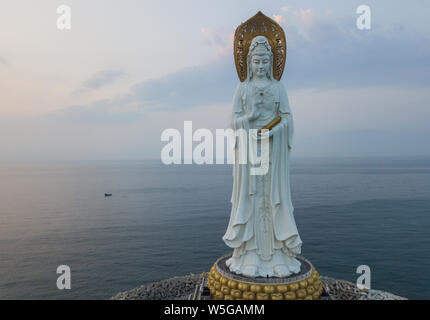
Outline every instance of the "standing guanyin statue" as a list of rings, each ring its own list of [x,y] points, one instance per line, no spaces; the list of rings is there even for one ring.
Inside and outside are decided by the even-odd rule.
[[[265,174],[251,174],[252,162],[250,158],[244,165],[235,160],[233,171],[232,209],[228,227],[223,239],[228,246],[234,249],[233,256],[227,261],[227,265],[232,272],[254,277],[283,277],[300,272],[300,262],[295,259],[295,255],[300,254],[302,243],[294,220],[290,184],[290,155],[293,138],[293,121],[286,91],[284,85],[274,77],[274,61],[279,61],[268,39],[272,33],[265,35],[257,35],[252,38],[246,57],[246,78],[238,86],[234,95],[231,125],[234,130],[243,129],[247,132],[251,129],[261,129],[279,116],[281,120],[269,131],[269,156],[268,169]],[[250,134],[249,143],[234,143],[235,159],[239,159],[240,149],[251,147],[253,143],[260,149],[260,136]],[[286,39],[271,39],[275,45]],[[235,42],[240,40],[240,36],[236,35]],[[259,166],[262,164],[258,162],[253,164]],[[248,156],[252,153],[247,151]]]
[[[213,297],[219,299],[318,299],[322,292],[322,285],[317,272],[310,262],[300,256],[302,243],[294,220],[290,183],[290,155],[293,145],[293,119],[285,87],[280,81],[284,69],[286,57],[286,42],[285,35],[280,25],[260,12],[240,25],[236,30],[234,41],[234,53],[236,68],[240,81],[234,94],[231,127],[234,133],[232,148],[234,157],[233,172],[232,208],[227,229],[223,237],[224,242],[233,249],[233,253],[220,258],[213,266],[208,277],[208,286]]]

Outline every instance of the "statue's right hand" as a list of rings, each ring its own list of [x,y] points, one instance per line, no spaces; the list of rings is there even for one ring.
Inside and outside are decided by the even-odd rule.
[[[254,106],[251,112],[252,113],[248,115],[248,119],[249,121],[253,121],[257,119],[260,115],[260,111],[258,110],[256,106]]]

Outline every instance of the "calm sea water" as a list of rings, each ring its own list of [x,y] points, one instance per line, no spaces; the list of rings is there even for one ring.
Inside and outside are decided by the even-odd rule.
[[[0,165],[0,299],[103,299],[145,283],[184,274],[206,272],[216,259],[229,251],[221,239],[228,223],[232,182],[231,166],[225,165],[199,166],[195,165],[165,166],[157,162],[129,162],[125,161],[24,165]],[[303,242],[303,256],[311,260],[321,274],[355,282],[357,266],[364,264],[370,266],[372,273],[372,287],[416,299],[430,299],[430,159],[416,159],[294,159],[292,167],[292,188],[296,219]],[[56,267],[63,264],[69,265],[72,272],[72,289],[60,291],[56,287]],[[113,193],[111,198],[104,198],[104,192]]]

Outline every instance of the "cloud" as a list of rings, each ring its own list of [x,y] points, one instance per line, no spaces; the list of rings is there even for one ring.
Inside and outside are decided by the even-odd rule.
[[[234,33],[232,32],[222,32],[218,31],[213,28],[209,27],[202,27],[201,30],[202,39],[202,43],[215,49],[215,51],[213,55],[215,59],[217,59],[230,53],[233,49],[233,45]]]
[[[383,30],[376,25],[370,30],[358,30],[350,19],[326,19],[318,18],[304,30],[299,30],[298,25],[287,24],[286,28],[287,38],[287,58],[285,76],[290,88],[318,87],[322,89],[329,87],[356,87],[397,85],[418,86],[425,86],[430,84],[430,40],[428,35],[423,33],[412,33],[400,27],[394,26],[387,30]]]
[[[224,39],[212,28],[206,27],[201,28],[201,30],[203,37],[204,40],[207,44],[212,45],[216,45],[222,47],[224,47],[226,44],[226,39]]]
[[[2,57],[0,57],[0,64],[5,65],[9,64],[8,63],[6,59]]]
[[[178,111],[193,108],[199,106],[226,102],[231,100],[237,83],[234,62],[230,59],[224,59],[204,66],[186,68],[159,78],[144,81],[133,85],[127,93],[112,99],[99,100],[87,105],[77,105],[64,108],[46,116],[63,121],[78,122],[90,124],[117,123],[134,120],[142,117],[145,112],[170,111]]]
[[[286,27],[288,52],[286,67],[283,78],[289,89],[317,88],[321,89],[334,88],[401,85],[414,86],[425,86],[430,84],[430,48],[427,36],[419,34],[410,34],[404,30],[392,29],[387,34],[378,31],[366,32],[356,29],[354,25],[342,20],[339,24],[317,19],[315,24],[309,29],[307,35],[302,35],[294,28]],[[180,109],[198,106],[209,102],[220,103],[231,101],[233,91],[238,82],[231,50],[229,55],[221,57],[208,65],[183,69],[158,79],[141,82],[132,88],[131,95],[145,108],[157,108]]]
[[[94,74],[88,79],[83,83],[82,87],[74,91],[73,94],[80,94],[88,90],[98,89],[105,86],[113,83],[126,74],[125,72],[117,70],[104,70]]]
[[[282,81],[286,83],[288,90],[308,89],[312,88],[320,90],[348,88],[384,87],[391,86],[424,87],[430,84],[430,42],[427,34],[412,34],[401,28],[395,27],[387,31],[382,31],[376,27],[369,31],[358,30],[348,19],[326,20],[319,18],[305,30],[305,35],[296,25],[286,24],[287,44],[287,62]],[[84,106],[67,108],[61,112],[64,119],[68,116],[75,120],[87,117],[91,121],[114,121],[116,115],[122,121],[142,116],[142,112],[163,111],[178,111],[218,103],[229,103],[238,82],[231,49],[228,55],[223,55],[209,64],[186,68],[159,78],[143,81],[130,87],[129,92],[114,99],[101,101]],[[212,31],[205,29],[202,33],[212,36]],[[305,9],[303,15],[311,15]],[[226,34],[221,38],[226,39],[230,35]],[[219,40],[219,44],[226,43]]]
[[[102,87],[102,86],[110,84],[116,81],[117,79],[125,74],[124,72],[116,70],[105,70],[97,73],[92,76],[82,84],[85,88],[96,89]]]
[[[299,11],[295,12],[294,11],[294,16],[298,19],[303,26],[308,29],[313,27],[316,23],[316,14],[314,10],[310,9],[300,9]]]
[[[234,63],[231,57],[224,57],[215,62],[205,65],[186,68],[159,78],[143,81],[131,87],[129,94],[122,97],[122,103],[133,103],[148,111],[158,110],[169,111],[181,110],[209,104],[220,103],[230,101],[238,82],[236,78],[236,73]]]
[[[99,100],[89,105],[77,105],[68,107],[46,115],[45,118],[54,120],[58,122],[63,122],[92,125],[99,124],[119,124],[132,122],[141,118],[143,114],[138,110],[120,110],[115,110],[117,106],[127,107],[119,103],[115,105],[115,100]]]
[[[285,16],[274,14],[273,13],[274,20],[279,24],[284,24],[286,21],[284,17]]]

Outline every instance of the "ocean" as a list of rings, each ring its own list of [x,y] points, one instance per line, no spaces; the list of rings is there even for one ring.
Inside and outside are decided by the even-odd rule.
[[[207,271],[218,257],[231,251],[221,239],[226,229],[231,209],[232,167],[228,165],[164,165],[158,161],[96,161],[90,162],[0,165],[0,299],[106,299],[121,291],[125,291],[146,283],[180,275]],[[302,255],[313,263],[322,275],[355,282],[358,276],[355,269],[362,264],[371,267],[371,288],[384,290],[413,299],[430,299],[430,158],[308,159],[293,158],[291,183],[296,222],[303,242]],[[56,269],[59,265],[68,265],[71,269],[71,290],[58,290]],[[105,198],[104,193],[112,193],[112,197]]]

